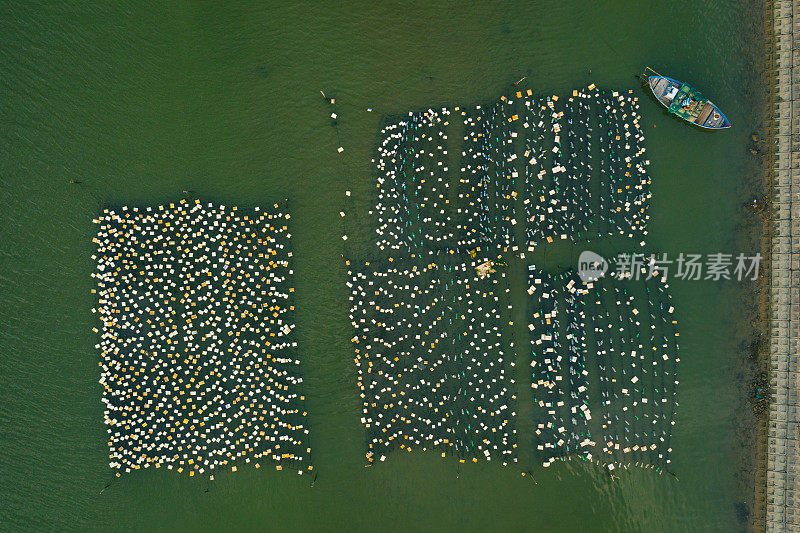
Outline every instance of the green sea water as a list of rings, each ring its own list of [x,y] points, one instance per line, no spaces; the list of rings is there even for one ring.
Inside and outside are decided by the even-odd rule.
[[[370,162],[383,116],[436,106],[478,103],[496,98],[518,79],[537,93],[562,94],[592,82],[604,88],[633,89],[640,94],[653,187],[649,244],[667,252],[756,252],[736,248],[749,221],[741,207],[759,179],[748,145],[760,122],[759,5],[743,0],[561,2],[323,3],[234,2],[108,3],[7,3],[0,7],[0,323],[0,530],[362,530],[733,531],[746,526],[737,512],[740,449],[736,409],[746,385],[736,378],[742,333],[736,311],[745,305],[731,284],[687,281],[672,284],[681,332],[679,406],[672,439],[674,477],[629,469],[613,484],[597,466],[575,462],[537,468],[522,439],[521,463],[532,470],[537,483],[495,463],[461,465],[434,452],[395,453],[373,468],[364,469],[365,444],[352,348],[340,210],[347,206],[356,221],[368,210],[375,182]],[[311,443],[319,476],[313,489],[308,476],[248,466],[217,475],[215,482],[161,470],[140,471],[115,481],[101,494],[110,479],[92,307],[93,220],[106,205],[165,203],[183,197],[186,189],[193,197],[229,205],[259,205],[290,198],[293,223],[298,338],[305,372]],[[647,65],[698,87],[712,97],[735,125],[731,131],[709,134],[666,115],[633,78]],[[511,265],[518,330],[524,332],[524,263]],[[551,266],[571,266],[583,246],[559,246],[535,257]],[[524,390],[529,367],[526,341],[517,340],[517,385]],[[333,127],[320,90],[337,97],[338,127]],[[521,433],[531,430],[522,405],[518,425]]]

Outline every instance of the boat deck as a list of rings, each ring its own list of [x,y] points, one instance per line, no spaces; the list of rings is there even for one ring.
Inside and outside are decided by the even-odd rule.
[[[711,114],[714,109],[714,106],[710,102],[706,102],[704,106],[701,110],[700,114],[695,121],[695,123],[700,124],[704,124]]]
[[[676,93],[676,92],[671,89],[679,89],[680,85],[673,82],[665,78],[660,78],[654,81],[651,77],[650,84],[651,88],[654,94],[663,105],[669,107]]]
[[[710,128],[718,128],[724,124],[724,118],[717,108],[710,102],[707,102],[695,122],[696,124]]]

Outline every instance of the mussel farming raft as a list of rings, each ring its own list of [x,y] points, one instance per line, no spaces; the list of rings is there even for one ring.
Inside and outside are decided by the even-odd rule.
[[[444,456],[448,452],[463,460],[496,459],[505,464],[516,459],[516,432],[513,427],[515,396],[509,387],[513,382],[507,375],[503,327],[507,322],[503,310],[509,288],[503,276],[480,276],[476,268],[485,262],[483,257],[470,261],[443,255],[431,259],[366,262],[350,272],[353,305],[351,315],[357,334],[354,338],[359,387],[364,401],[363,423],[367,431],[367,461],[384,460],[388,451],[439,448]]]
[[[592,85],[565,98],[532,96],[531,91],[487,105],[434,109],[393,118],[381,131],[376,163],[378,192],[374,210],[378,249],[412,253],[446,249],[463,252],[480,245],[503,247],[516,245],[515,228],[520,223],[525,229],[527,247],[562,239],[580,241],[617,234],[638,240],[647,235],[648,207],[651,193],[637,98],[614,91],[601,91]],[[463,131],[462,142],[452,142],[450,131]]]
[[[528,294],[532,353],[532,387],[534,393],[537,453],[547,467],[555,460],[576,457],[598,461],[611,467],[635,465],[660,471],[670,463],[670,440],[676,405],[678,337],[677,324],[667,284],[657,269],[644,268],[636,280],[614,274],[596,281],[585,283],[572,271],[553,276],[531,266]]]
[[[106,208],[97,221],[96,287],[97,307],[93,310],[101,320],[99,348],[105,420],[108,429],[110,466],[119,474],[151,466],[210,475],[222,468],[236,469],[236,464],[253,462],[255,467],[273,463],[277,469],[295,468],[301,473],[312,469],[295,333],[289,215],[278,203],[267,209],[241,209],[183,200],[167,206]]]
[[[637,100],[630,92],[602,91],[591,85],[565,96],[539,96],[523,90],[488,104],[431,109],[388,118],[379,136],[375,158],[376,186],[368,221],[373,240],[357,245],[345,235],[355,356],[366,432],[366,457],[369,465],[395,450],[433,449],[464,461],[495,460],[505,465],[518,461],[515,382],[509,375],[515,359],[506,260],[508,253],[560,240],[583,241],[619,234],[640,245],[646,242],[650,185]],[[573,273],[554,275],[531,270],[529,326],[533,349],[531,383],[535,397],[537,455],[546,466],[555,460],[576,457],[602,462],[609,467],[634,464],[661,470],[669,461],[669,441],[675,406],[677,336],[666,286],[652,271],[647,281],[608,279],[586,284]]]

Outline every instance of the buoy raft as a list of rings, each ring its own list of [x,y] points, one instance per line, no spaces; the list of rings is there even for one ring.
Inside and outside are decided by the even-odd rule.
[[[374,163],[377,172],[375,204],[370,211],[377,239],[363,260],[347,259],[358,382],[364,404],[362,421],[367,431],[367,461],[384,460],[389,450],[437,447],[464,460],[499,458],[505,464],[516,459],[517,440],[513,422],[515,399],[503,357],[514,345],[504,333],[509,300],[500,253],[517,250],[515,228],[522,224],[528,249],[559,240],[579,241],[618,234],[644,242],[651,194],[638,101],[630,92],[603,91],[593,84],[566,97],[534,95],[530,90],[483,105],[433,108],[388,118],[380,132]],[[601,326],[585,312],[592,293],[573,272],[551,278],[540,272],[541,289],[532,286],[531,297],[540,307],[529,326],[535,344],[533,385],[538,397],[537,442],[545,466],[558,459],[575,457],[623,466],[635,463],[629,455],[648,449],[650,466],[668,464],[669,432],[676,403],[666,384],[648,389],[653,397],[638,399],[634,411],[619,400],[629,392],[590,389],[589,369],[598,372],[605,387],[632,375],[621,363],[611,367],[590,349]],[[471,290],[499,280],[506,286],[490,290],[491,302],[481,301]],[[483,364],[496,373],[488,392],[480,379]],[[464,125],[461,143],[450,140],[451,122]],[[660,416],[637,417],[644,405],[662,407]],[[676,361],[677,346],[664,348],[663,361]],[[659,426],[658,442],[652,441],[655,429],[641,427],[645,418]],[[647,380],[637,375],[640,390]],[[466,338],[466,351],[457,343]],[[600,423],[607,432],[593,430]],[[665,316],[662,308],[653,316]],[[659,373],[665,379],[675,374]]]
[[[652,194],[638,100],[631,93],[601,90],[593,86],[573,91],[571,97],[541,96],[519,92],[519,97],[503,97],[487,105],[430,109],[389,118],[379,135],[379,146],[373,162],[377,171],[377,198],[373,211],[378,249],[410,253],[431,250],[467,251],[481,245],[505,247],[513,245],[516,224],[525,226],[528,248],[558,240],[581,241],[611,235],[622,235],[639,240],[647,234],[649,201]],[[462,122],[464,134],[460,145],[448,138],[450,122]],[[522,179],[522,207],[518,202],[518,181]],[[458,161],[460,168],[449,168]]]
[[[572,271],[553,276],[532,266],[529,273],[529,313],[532,355],[532,383],[536,424],[536,452],[547,467],[555,461],[577,457],[612,466],[640,466],[661,471],[670,463],[670,443],[676,408],[678,341],[677,321],[665,277],[656,269],[644,268],[636,280],[622,278],[614,272],[597,281],[585,283]]]
[[[352,339],[358,373],[358,383],[364,406],[361,420],[367,432],[367,462],[383,461],[392,450],[436,449],[465,461],[496,460],[505,465],[516,461],[517,441],[514,425],[516,399],[506,360],[508,345],[502,326],[508,324],[503,303],[507,297],[508,286],[504,271],[481,277],[476,268],[487,260],[480,256],[465,262],[459,257],[442,256],[429,263],[426,257],[371,261],[350,269],[351,317],[356,334]]]
[[[295,468],[300,472],[312,469],[295,334],[289,216],[282,205],[247,210],[183,200],[165,206],[106,208],[97,220],[95,292],[101,327],[98,331],[105,422],[109,437],[109,464],[118,474],[152,466],[204,474],[251,459]]]
[[[636,97],[615,91],[605,91],[595,88],[576,90],[567,98],[552,97],[525,99],[522,112],[525,143],[523,162],[526,192],[525,208],[526,212],[528,247],[561,240],[582,241],[616,234],[638,239],[647,234],[647,227],[651,180],[648,174],[644,133],[640,124],[639,105]]]

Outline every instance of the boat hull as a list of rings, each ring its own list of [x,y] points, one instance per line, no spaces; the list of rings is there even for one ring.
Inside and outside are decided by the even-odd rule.
[[[671,113],[694,125],[704,129],[723,129],[731,127],[731,124],[720,109],[704,96],[696,89],[687,84],[665,76],[651,74],[648,78],[648,85],[656,99]]]

